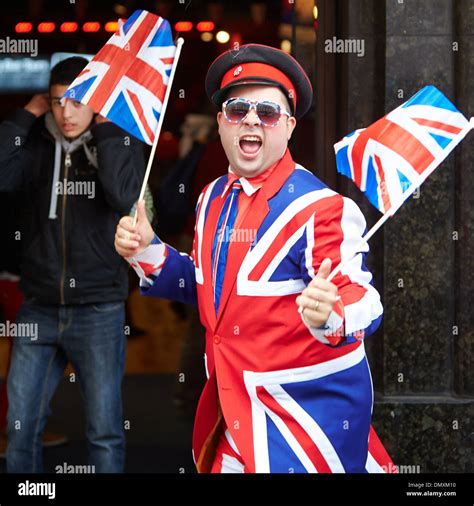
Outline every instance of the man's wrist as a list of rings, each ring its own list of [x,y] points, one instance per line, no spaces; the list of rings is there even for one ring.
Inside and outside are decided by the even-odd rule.
[[[150,235],[149,240],[147,237],[146,241],[146,245],[144,249],[148,248],[152,243],[157,243],[161,242],[155,233],[154,232]]]

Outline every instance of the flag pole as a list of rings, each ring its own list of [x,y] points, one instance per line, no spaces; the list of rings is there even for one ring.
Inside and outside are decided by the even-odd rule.
[[[469,122],[462,129],[455,140],[449,144],[441,159],[435,159],[410,187],[404,192],[398,202],[390,207],[378,221],[374,225],[361,239],[359,243],[355,246],[352,253],[343,261],[338,264],[329,275],[327,279],[330,282],[335,276],[344,267],[359,253],[360,248],[367,244],[369,239],[377,232],[388,219],[394,215],[404,202],[427,178],[446,158],[453,150],[464,138],[471,129],[474,129],[474,117],[471,117]]]
[[[166,110],[174,77],[184,40],[181,36],[177,40],[177,46],[172,69],[166,90],[162,108],[158,122],[157,129],[155,135],[146,170],[140,193],[137,204],[137,208],[135,211],[133,222],[133,226],[136,226],[138,211],[138,202],[143,200],[151,169],[152,164],[157,146]]]

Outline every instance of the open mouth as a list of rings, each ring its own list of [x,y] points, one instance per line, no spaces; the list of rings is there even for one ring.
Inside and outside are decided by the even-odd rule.
[[[239,140],[239,146],[242,153],[248,157],[253,157],[257,155],[261,148],[263,143],[261,137],[254,135],[243,135]]]

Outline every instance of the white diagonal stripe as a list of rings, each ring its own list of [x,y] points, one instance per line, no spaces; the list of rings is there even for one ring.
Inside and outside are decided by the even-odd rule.
[[[296,421],[305,431],[310,437],[320,451],[326,461],[332,472],[337,473],[344,473],[345,470],[335,450],[327,436],[318,424],[280,385],[270,385],[265,388],[272,396]]]

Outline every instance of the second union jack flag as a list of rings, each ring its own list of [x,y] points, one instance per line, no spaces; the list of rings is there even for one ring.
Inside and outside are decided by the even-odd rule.
[[[154,139],[176,51],[169,23],[164,19],[144,10],[136,10],[126,22],[120,25],[117,31],[78,76],[67,90],[64,97],[76,100],[92,108],[95,112],[104,116],[140,140],[151,145]]]
[[[354,181],[376,208],[384,214],[392,208],[394,212],[426,178],[448,155],[456,144],[466,135],[470,128],[469,122],[463,115],[438,89],[431,85],[423,88],[406,102],[367,128],[358,130],[345,137],[335,145],[337,170]]]

